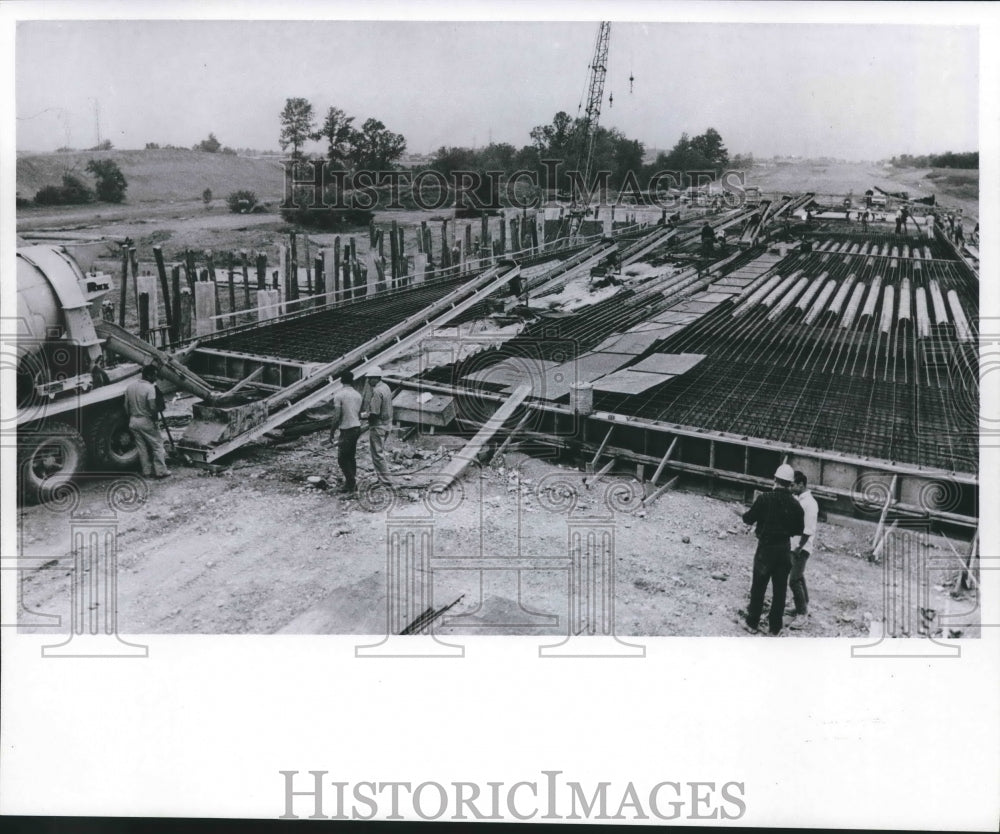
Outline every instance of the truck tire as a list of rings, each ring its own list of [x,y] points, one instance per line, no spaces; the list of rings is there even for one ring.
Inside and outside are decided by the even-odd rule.
[[[129,420],[125,410],[117,406],[95,414],[86,433],[86,438],[91,464],[94,468],[115,471],[136,469],[139,462],[139,455],[135,440],[129,428]]]
[[[59,486],[69,481],[82,470],[86,457],[86,445],[80,433],[67,424],[53,422],[47,426],[45,431],[37,433],[27,432],[18,435],[18,470],[21,499],[24,504],[37,504]]]

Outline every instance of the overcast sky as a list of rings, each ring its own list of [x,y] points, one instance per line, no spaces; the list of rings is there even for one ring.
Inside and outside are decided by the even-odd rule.
[[[17,149],[52,150],[64,144],[81,149],[96,144],[98,108],[101,136],[120,148],[141,148],[148,142],[189,146],[213,133],[227,146],[278,149],[279,114],[287,97],[306,97],[320,115],[332,104],[363,120],[373,116],[406,137],[410,153],[432,152],[442,145],[483,145],[492,140],[527,145],[530,129],[564,110],[575,116],[584,94],[597,23],[532,23],[125,21],[21,22],[16,35]],[[875,159],[900,154],[978,149],[978,34],[974,27],[629,23],[613,23],[602,121],[651,147],[670,148],[684,130],[694,135],[715,126],[731,152]]]

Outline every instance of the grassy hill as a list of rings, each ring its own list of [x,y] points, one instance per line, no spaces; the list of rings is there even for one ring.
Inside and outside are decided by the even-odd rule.
[[[120,167],[128,183],[127,203],[198,200],[206,188],[211,189],[215,198],[220,199],[241,188],[256,192],[261,200],[281,200],[283,192],[283,170],[277,158],[258,158],[183,150],[111,150],[19,155],[16,162],[16,190],[21,197],[32,199],[37,191],[47,185],[59,185],[64,173],[71,173],[92,184],[94,179],[85,170],[90,159],[110,159]]]

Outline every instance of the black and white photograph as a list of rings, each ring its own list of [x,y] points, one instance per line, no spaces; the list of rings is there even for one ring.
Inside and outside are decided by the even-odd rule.
[[[5,3],[2,174],[3,719],[0,729],[0,812],[17,815],[535,821],[996,830],[997,778],[995,504],[997,293],[994,285],[997,214],[997,26],[988,4],[790,3],[351,5],[48,3]],[[824,802],[800,795],[822,781]]]

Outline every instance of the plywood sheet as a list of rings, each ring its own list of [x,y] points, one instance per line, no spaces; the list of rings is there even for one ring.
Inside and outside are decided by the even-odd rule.
[[[693,301],[685,301],[671,307],[669,311],[685,312],[692,313],[703,314],[714,310],[717,305],[716,303],[709,303]]]
[[[464,381],[494,385],[512,387],[530,378],[542,376],[550,368],[554,367],[559,363],[549,360],[525,357],[509,357],[501,362],[462,377]]]
[[[682,329],[682,325],[674,325],[664,326],[655,322],[645,322],[625,333],[613,335],[597,346],[594,350],[621,353],[627,353],[633,356],[637,356],[643,353],[657,342]]]
[[[626,369],[614,372],[593,382],[594,391],[625,394],[639,394],[674,377],[669,374],[641,373]]]
[[[653,374],[660,374],[677,375],[685,373],[702,361],[706,355],[696,354],[677,354],[655,353],[631,367],[627,370],[638,372],[645,372]]]
[[[673,309],[665,311],[657,315],[652,321],[662,324],[679,325],[685,325],[700,318],[698,314],[691,312],[684,312],[678,309]]]
[[[710,291],[712,292],[704,292],[692,296],[691,301],[695,302],[716,303],[720,303],[729,299],[729,294],[720,292]]]
[[[709,290],[716,291],[724,287],[732,287],[741,289],[750,285],[756,279],[752,278],[741,278],[728,276],[713,283],[709,286]]]
[[[555,400],[569,393],[572,384],[584,382],[591,382],[621,367],[634,359],[634,355],[600,352],[592,352],[583,354],[574,360],[546,369],[544,376],[532,379],[533,386],[532,397]],[[505,390],[512,390],[516,386],[512,385]]]

